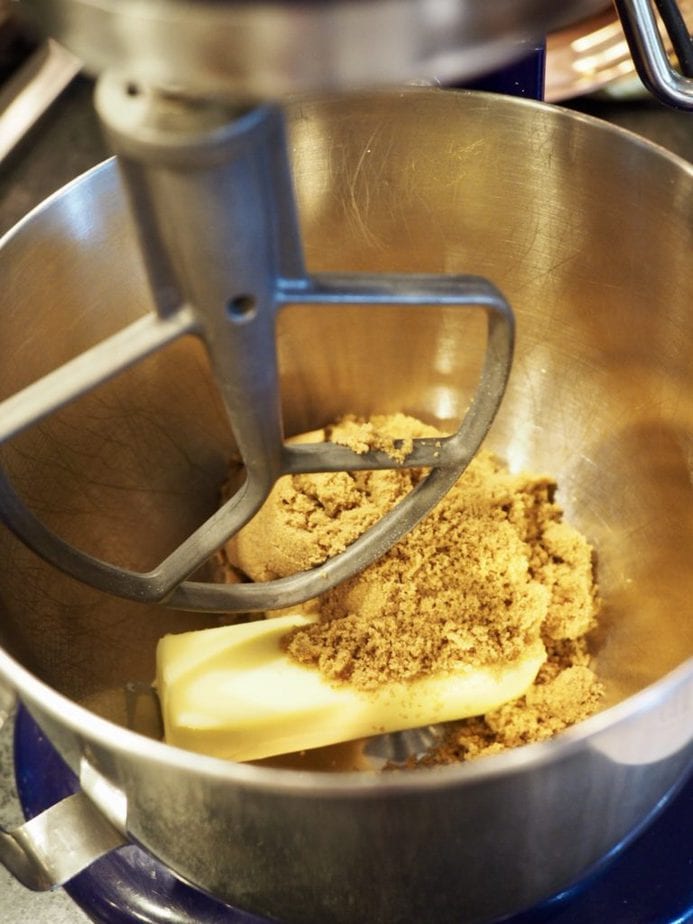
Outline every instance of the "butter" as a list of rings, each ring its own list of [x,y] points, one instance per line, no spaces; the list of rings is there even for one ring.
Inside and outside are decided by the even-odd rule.
[[[157,683],[162,709],[166,742],[182,748],[235,761],[254,760],[384,733],[482,714],[522,695],[533,682],[546,654],[540,642],[516,663],[485,668],[462,666],[457,671],[407,682],[392,683],[374,691],[362,691],[347,684],[330,683],[319,671],[292,661],[281,648],[281,638],[292,629],[315,621],[309,617],[295,614],[243,624],[165,636],[157,648]]]

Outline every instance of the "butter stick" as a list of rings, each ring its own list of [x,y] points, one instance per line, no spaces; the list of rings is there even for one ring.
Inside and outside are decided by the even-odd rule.
[[[463,666],[451,673],[427,677],[410,682],[390,683],[375,691],[362,691],[346,683],[332,683],[317,670],[294,661],[283,652],[280,640],[292,629],[315,621],[304,615],[287,615],[273,619],[166,636],[160,641],[157,652],[157,684],[162,707],[166,741],[181,748],[237,761],[253,760],[484,713],[522,695],[534,680],[546,654],[540,642],[520,660],[509,665],[484,668]]]

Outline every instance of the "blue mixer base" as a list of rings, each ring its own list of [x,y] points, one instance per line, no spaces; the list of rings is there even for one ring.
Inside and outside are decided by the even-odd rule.
[[[505,919],[503,924],[682,924],[693,921],[693,780],[671,800],[644,832],[597,871],[570,890],[526,912]],[[231,924],[267,924],[267,920],[224,904],[179,881],[168,870],[140,848],[130,844],[102,858],[66,884],[65,890],[95,924]],[[78,781],[24,708],[20,708],[15,727],[15,771],[19,798],[26,817],[31,818],[78,789]]]

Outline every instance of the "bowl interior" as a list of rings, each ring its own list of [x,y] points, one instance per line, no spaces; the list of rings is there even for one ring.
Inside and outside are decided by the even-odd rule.
[[[514,469],[542,470],[557,477],[566,518],[584,532],[596,547],[605,612],[595,651],[611,704],[660,679],[693,651],[693,485],[693,312],[692,238],[693,176],[685,164],[624,133],[550,107],[478,94],[425,91],[296,102],[288,109],[291,147],[308,267],[313,270],[471,273],[492,278],[513,305],[518,323],[517,351],[508,393],[487,442]],[[1,456],[26,501],[59,534],[92,553],[128,567],[148,569],[214,510],[233,441],[199,344],[186,338],[4,446]],[[115,166],[107,163],[54,198],[9,236],[0,251],[2,302],[0,395],[6,396],[150,309],[151,303]],[[277,333],[286,428],[290,434],[322,424],[342,413],[403,411],[443,424],[459,419],[471,398],[484,340],[482,318],[467,311],[296,307],[280,317]],[[52,570],[4,530],[0,536],[0,639],[10,653],[57,690],[121,724],[129,722],[125,685],[152,680],[156,640],[164,633],[217,624],[217,619],[111,599]]]

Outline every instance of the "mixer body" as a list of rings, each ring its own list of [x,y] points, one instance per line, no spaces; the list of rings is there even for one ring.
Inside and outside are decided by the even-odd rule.
[[[193,97],[264,101],[291,94],[400,84],[409,81],[462,85],[522,57],[532,42],[542,41],[548,33],[604,11],[605,0],[485,0],[312,0],[302,3],[291,0],[84,0],[20,0],[24,10],[35,18],[41,28],[62,42],[95,74],[113,70],[136,83],[190,93]],[[677,0],[615,0],[635,68],[646,87],[667,105],[693,110],[693,43]],[[675,58],[670,60],[669,46],[674,48]]]
[[[558,4],[550,0],[453,0],[312,0],[303,3],[290,0],[113,0],[22,0],[22,5],[46,31],[68,46],[94,74],[113,70],[138,83],[163,88],[185,89],[191,96],[260,101],[317,90],[330,91],[397,84],[410,80],[459,81],[492,70],[523,54],[528,41],[543,37],[550,30],[600,10],[604,0],[572,0]]]
[[[0,537],[1,672],[81,779],[84,789],[114,825],[185,879],[232,903],[289,922],[488,922],[564,889],[633,835],[685,778],[691,764],[693,547],[692,434],[693,173],[689,165],[610,127],[537,104],[489,96],[424,90],[293,102],[286,112],[306,264],[311,271],[480,273],[496,280],[514,305],[518,326],[515,361],[504,403],[486,442],[515,469],[545,470],[558,478],[565,515],[598,549],[598,572],[605,608],[594,657],[607,689],[606,710],[557,739],[467,765],[389,774],[331,774],[230,764],[179,751],[128,727],[127,687],[152,681],[155,645],[161,634],[216,624],[214,617],[145,605],[101,594],[50,568],[6,531]],[[215,508],[234,442],[203,351],[187,337],[3,447],[3,462],[27,502],[52,527],[88,551],[128,567],[147,569]],[[109,163],[77,182],[26,220],[0,248],[3,294],[1,395],[13,392],[154,308],[117,172]],[[461,417],[474,390],[484,332],[475,320],[444,305],[416,315],[394,306],[372,306],[365,326],[355,306],[324,312],[298,305],[287,310],[276,332],[286,432],[306,431],[346,411],[365,414],[401,410],[447,425]]]

